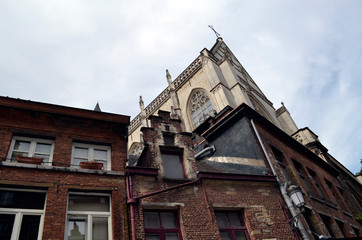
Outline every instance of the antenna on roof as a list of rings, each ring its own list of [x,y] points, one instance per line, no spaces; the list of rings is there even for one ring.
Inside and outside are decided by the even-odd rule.
[[[217,32],[216,31],[213,27],[212,25],[208,25],[209,29],[210,27],[214,32],[217,38],[219,38],[221,35]]]

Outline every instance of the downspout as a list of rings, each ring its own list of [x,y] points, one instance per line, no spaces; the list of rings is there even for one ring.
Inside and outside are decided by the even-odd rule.
[[[135,216],[134,218],[135,213],[134,206],[136,202],[131,200],[133,199],[133,193],[132,178],[131,176],[127,176],[126,178],[127,192],[128,199],[127,203],[131,204],[130,205],[131,226],[131,230],[132,240],[136,240],[136,233],[135,220]]]
[[[280,190],[284,200],[292,216],[292,218],[296,218],[298,219],[297,224],[298,222],[297,227],[299,230],[304,240],[309,240],[309,238],[305,229],[300,219],[292,202],[286,191],[287,186],[286,182],[283,186],[281,183],[272,164],[267,152],[258,132],[254,123],[253,119],[251,119],[251,123],[254,131],[261,146],[264,154],[271,168],[273,175],[275,176],[278,183],[279,187]]]
[[[201,181],[201,186],[204,198],[208,211],[211,223],[213,221],[212,216],[211,209],[210,211],[210,206],[208,202],[206,193],[203,185],[203,181]]]

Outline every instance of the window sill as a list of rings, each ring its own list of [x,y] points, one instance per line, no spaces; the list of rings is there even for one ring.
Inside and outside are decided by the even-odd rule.
[[[194,180],[196,179],[190,179],[184,178],[180,179],[182,178],[178,179],[170,178],[163,177],[162,179],[164,182],[168,182],[181,183],[186,183]]]
[[[353,215],[343,210],[342,209],[342,213],[347,216],[351,218],[353,218]]]
[[[88,169],[84,169],[68,167],[63,167],[47,165],[41,164],[43,165],[30,164],[26,163],[22,163],[7,161],[0,161],[0,166],[15,167],[20,168],[35,169],[39,169],[56,171],[60,171],[76,173],[86,173],[90,174],[109,175],[116,175],[120,176],[124,175],[124,172],[122,171],[101,170]]]
[[[326,205],[335,209],[339,209],[338,204],[335,203],[331,201],[327,200],[325,200]]]

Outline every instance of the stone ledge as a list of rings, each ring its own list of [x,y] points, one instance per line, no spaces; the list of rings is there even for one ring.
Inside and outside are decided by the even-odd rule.
[[[121,171],[116,171],[102,170],[86,169],[82,169],[67,167],[52,166],[46,165],[42,165],[28,164],[13,162],[6,161],[2,161],[1,163],[0,161],[0,166],[13,167],[20,168],[33,169],[37,169],[55,171],[59,171],[75,173],[94,174],[102,175],[106,175],[123,176],[125,172]]]

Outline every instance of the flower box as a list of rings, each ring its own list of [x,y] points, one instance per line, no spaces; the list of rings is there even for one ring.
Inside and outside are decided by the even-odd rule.
[[[101,170],[103,167],[103,163],[98,162],[94,161],[83,161],[85,162],[80,162],[80,168],[85,169],[92,169]]]
[[[17,157],[17,162],[19,163],[34,164],[38,165],[42,164],[43,158],[35,157],[27,157],[19,155]]]

